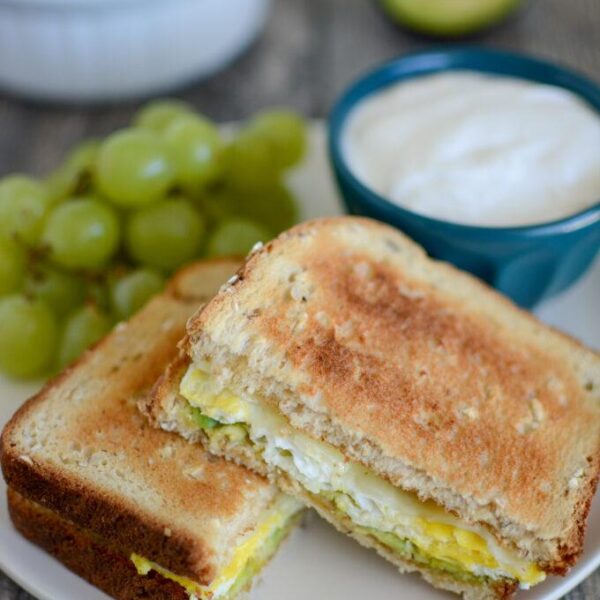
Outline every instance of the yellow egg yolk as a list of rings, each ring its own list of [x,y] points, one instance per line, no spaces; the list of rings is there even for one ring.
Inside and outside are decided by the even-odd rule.
[[[227,593],[244,573],[249,562],[264,550],[270,539],[275,533],[287,526],[292,516],[301,510],[301,505],[296,501],[282,494],[273,507],[268,511],[266,516],[252,532],[245,536],[235,549],[227,565],[222,568],[210,585],[204,586],[186,577],[178,575],[137,554],[133,553],[130,557],[140,575],[146,575],[152,570],[182,586],[191,597],[196,597],[202,600],[210,600],[225,597]],[[274,551],[275,547],[268,550]],[[265,554],[264,559],[269,558]]]

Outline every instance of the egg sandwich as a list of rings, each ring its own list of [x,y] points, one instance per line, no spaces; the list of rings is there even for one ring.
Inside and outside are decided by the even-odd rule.
[[[154,299],[127,323],[122,323],[97,346],[25,404],[6,426],[1,439],[1,462],[8,489],[9,512],[14,525],[24,535],[88,581],[117,599],[231,600],[247,588],[301,515],[301,503],[282,493],[263,478],[243,468],[198,451],[176,435],[151,428],[136,407],[174,354],[188,317],[215,292],[239,264],[226,260],[193,265],[178,275],[165,292]]]
[[[189,320],[180,355],[161,376],[145,409],[156,424],[268,477],[363,545],[371,547],[404,571],[416,571],[433,584],[473,600],[508,598],[519,588],[530,588],[550,574],[564,574],[580,555],[587,514],[600,470],[600,355],[546,326],[468,274],[428,258],[421,248],[393,228],[365,219],[342,217],[312,221],[291,229],[272,242],[253,251],[242,268],[215,297]]]

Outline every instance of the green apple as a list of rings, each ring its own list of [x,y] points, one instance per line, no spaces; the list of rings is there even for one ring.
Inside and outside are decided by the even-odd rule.
[[[383,6],[393,19],[410,28],[423,33],[446,37],[454,37],[468,34],[483,29],[500,21],[517,8],[522,0],[381,0]]]

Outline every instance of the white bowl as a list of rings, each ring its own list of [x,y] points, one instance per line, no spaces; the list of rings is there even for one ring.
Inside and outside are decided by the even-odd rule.
[[[224,66],[248,45],[260,31],[268,15],[271,0],[0,0],[0,87],[15,93],[38,99],[73,102],[107,101],[154,94],[212,73]]]

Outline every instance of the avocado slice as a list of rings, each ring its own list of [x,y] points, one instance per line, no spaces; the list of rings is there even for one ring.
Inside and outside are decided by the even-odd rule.
[[[212,429],[220,425],[218,421],[204,415],[199,408],[191,407],[191,413],[194,420],[198,427],[205,430]]]
[[[521,4],[521,0],[381,0],[383,7],[395,21],[416,31],[430,35],[445,37],[456,37],[469,34],[488,27],[504,19]]]

